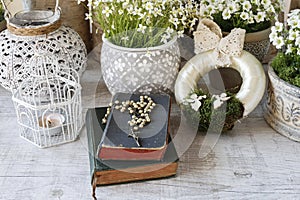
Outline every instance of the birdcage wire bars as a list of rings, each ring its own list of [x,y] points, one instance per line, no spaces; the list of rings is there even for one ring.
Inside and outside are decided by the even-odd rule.
[[[78,74],[74,69],[68,68],[59,69],[58,61],[50,55],[36,55],[38,56],[33,56],[27,64],[28,70],[31,75],[26,77],[14,92],[12,97],[15,107],[17,116],[17,120],[20,126],[20,136],[30,142],[41,148],[49,147],[73,141],[77,139],[83,124],[82,110],[81,105],[81,87]]]

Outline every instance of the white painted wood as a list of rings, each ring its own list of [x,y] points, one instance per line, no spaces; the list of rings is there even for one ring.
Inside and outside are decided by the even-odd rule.
[[[151,200],[155,199],[162,200],[171,200],[175,199],[186,200],[213,199],[299,199],[300,193],[300,144],[289,140],[273,131],[262,118],[262,111],[259,107],[253,115],[245,119],[230,132],[222,135],[211,154],[202,160],[198,158],[198,153],[204,138],[205,134],[198,134],[190,148],[180,159],[177,177],[165,179],[134,183],[102,187],[96,189],[98,199],[105,200]],[[18,136],[18,129],[13,107],[10,97],[10,93],[0,87],[0,200],[13,200],[17,199],[30,200],[54,199],[58,200],[92,199],[86,134],[85,129],[81,134],[79,139],[75,142],[45,149],[40,149],[27,142]],[[106,105],[111,99],[100,77],[100,67],[95,63],[89,66],[82,79],[84,108]],[[176,125],[179,120],[176,110],[172,115],[172,123]]]

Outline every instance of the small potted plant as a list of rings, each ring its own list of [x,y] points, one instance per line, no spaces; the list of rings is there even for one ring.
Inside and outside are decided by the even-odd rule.
[[[246,30],[246,33],[244,49],[256,56],[258,60],[262,61],[268,50],[269,46],[269,41],[268,36],[270,32],[271,23],[277,21],[278,15],[282,8],[282,0],[221,0],[217,1],[205,0],[201,0],[200,7],[200,16],[210,18],[214,20],[220,27],[224,33],[229,32],[234,28],[241,28]]]
[[[270,81],[268,89],[268,98],[266,104],[265,118],[272,128],[291,139],[298,141],[300,141],[300,63],[300,9],[294,9],[288,15],[286,24],[276,22],[272,29],[270,36],[270,40],[272,43],[279,51],[274,59],[270,63],[268,73]]]
[[[189,0],[182,1],[178,0],[150,1],[144,1],[140,0],[134,1],[117,0],[105,1],[101,1],[89,0],[90,11],[87,15],[88,19],[96,21],[99,25],[103,32],[103,44],[101,52],[101,68],[104,80],[109,90],[113,94],[120,92],[149,92],[172,91],[179,68],[180,57],[178,44],[176,38],[184,33],[185,30],[192,30],[198,19],[197,14],[198,5],[195,1]]]

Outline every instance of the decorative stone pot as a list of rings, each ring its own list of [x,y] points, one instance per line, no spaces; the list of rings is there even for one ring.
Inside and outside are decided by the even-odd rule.
[[[271,26],[270,28],[257,32],[251,33],[247,33],[245,37],[244,50],[245,50],[252,54],[261,62],[262,62],[265,56],[268,52],[270,45],[269,35],[271,32]]]
[[[150,93],[169,92],[173,92],[174,88],[174,84],[177,76],[180,64],[180,55],[179,48],[176,37],[164,45],[147,48],[127,48],[115,45],[110,42],[103,36],[103,45],[101,51],[101,67],[103,78],[111,94],[115,94],[119,92],[130,93]]]
[[[268,93],[267,100],[264,107],[265,109],[265,113],[264,117],[268,124],[279,133],[295,141],[300,142],[300,98],[299,100],[300,94],[300,88],[292,85],[284,81],[277,76],[270,66],[268,72],[269,80]]]

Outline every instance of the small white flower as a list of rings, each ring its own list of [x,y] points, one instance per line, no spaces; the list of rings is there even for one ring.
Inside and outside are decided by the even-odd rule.
[[[288,38],[289,40],[294,41],[299,37],[300,37],[300,31],[296,31],[292,29],[290,31],[289,29]]]
[[[145,31],[147,27],[148,26],[144,26],[141,24],[139,24],[139,26],[137,30],[138,32],[145,33]]]
[[[252,15],[251,17],[252,13],[250,13],[249,16],[250,16],[248,20],[248,23],[251,24],[255,23],[254,18]]]
[[[174,33],[174,29],[173,29],[169,27],[168,27],[165,32],[169,35],[173,35],[171,34]]]
[[[210,5],[208,5],[207,8],[206,8],[209,13],[209,15],[211,15],[215,13],[216,12],[214,8],[214,6]]]
[[[184,37],[184,30],[179,31],[177,33],[177,37],[180,38]]]
[[[263,4],[265,8],[269,7],[271,4],[272,3],[271,0],[262,0],[261,2],[262,6]]]
[[[227,6],[230,13],[233,13],[237,11],[238,10],[238,6],[239,5],[235,4],[235,2],[230,3],[228,6]]]
[[[277,36],[278,36],[276,31],[271,31],[271,32],[269,36],[270,41],[273,42]]]
[[[103,11],[102,10],[102,14],[103,14],[107,17],[109,17],[112,12],[112,11],[107,5]]]
[[[77,0],[77,4],[80,4],[81,2],[85,2],[85,0]]]
[[[161,36],[161,43],[162,41],[165,45],[168,41],[169,36],[166,34],[165,34]]]
[[[248,11],[252,8],[251,3],[248,1],[246,1],[242,3],[243,7],[243,10]]]
[[[175,29],[177,29],[179,22],[178,18],[174,18],[171,14],[169,21],[171,23],[175,26]]]
[[[86,15],[85,20],[93,20],[92,15],[91,13],[85,13],[85,17]]]
[[[230,19],[231,18],[231,14],[229,10],[230,9],[226,9],[222,12],[222,16],[224,20]]]
[[[278,32],[282,32],[283,28],[283,23],[277,22],[275,22],[275,26],[272,26],[276,28],[274,29]]]
[[[217,8],[220,12],[221,11],[224,9],[224,5],[222,4],[218,4]]]
[[[249,14],[246,12],[242,12],[240,15],[241,19],[245,20],[245,21],[249,19]]]
[[[224,102],[230,99],[231,98],[226,96],[228,95],[226,93],[222,93],[219,95],[213,95],[212,98],[215,99],[213,103],[214,110],[215,109],[216,109],[220,107]]]
[[[153,14],[156,18],[159,14],[159,16],[163,16],[162,12],[163,11],[158,8],[156,6],[153,10]]]
[[[119,8],[118,13],[119,15],[123,15],[124,14],[124,10],[120,9]]]
[[[254,17],[257,23],[262,22],[265,20],[266,14],[265,12],[258,12],[256,16],[255,14],[255,17]]]
[[[129,37],[127,36],[123,37],[120,39],[124,41],[129,41]]]
[[[282,48],[284,44],[284,40],[282,36],[278,36],[280,37],[275,37],[273,43],[273,45],[275,45],[277,49],[281,49]]]
[[[149,1],[145,4],[144,8],[145,6],[145,9],[151,12],[152,12],[152,11],[154,7],[153,8],[153,3]]]

